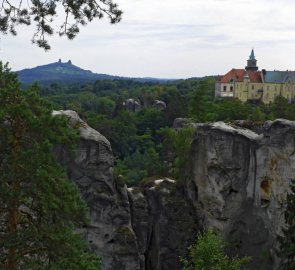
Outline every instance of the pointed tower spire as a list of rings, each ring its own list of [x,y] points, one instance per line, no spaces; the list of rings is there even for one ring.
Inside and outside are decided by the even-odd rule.
[[[249,60],[255,60],[255,57],[254,50],[253,48],[249,57]]]
[[[247,61],[247,66],[244,68],[248,71],[250,70],[257,71],[258,69],[257,64],[257,60],[255,58],[254,49],[252,49],[251,53],[248,60]]]

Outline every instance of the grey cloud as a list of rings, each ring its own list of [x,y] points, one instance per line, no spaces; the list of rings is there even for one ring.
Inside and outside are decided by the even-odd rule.
[[[148,38],[156,41],[164,40],[162,41],[171,40],[176,40],[198,38],[202,38],[210,40],[217,36],[225,36],[223,35],[218,35],[214,34],[216,28],[220,26],[216,24],[204,24],[200,25],[196,24],[168,24],[146,23],[131,23],[133,24],[128,24],[128,26],[121,29],[121,30],[111,34],[109,38],[122,40],[123,39],[144,39]]]
[[[290,38],[292,39],[263,39],[263,40],[239,41],[233,42],[233,46],[238,47],[249,47],[249,44],[254,47],[259,47],[261,48],[278,46],[282,47],[282,43],[284,45],[293,45],[295,42],[295,38]]]

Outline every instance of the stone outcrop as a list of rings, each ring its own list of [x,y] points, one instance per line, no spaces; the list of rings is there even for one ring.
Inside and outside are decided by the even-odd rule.
[[[200,228],[196,209],[189,200],[186,199],[183,188],[173,180],[167,179],[158,179],[145,184],[141,189],[135,188],[130,188],[129,191],[132,219],[132,226],[137,237],[138,246],[140,254],[142,260],[141,269],[152,270],[161,270],[182,269],[180,262],[180,257],[185,257],[187,254],[187,247],[192,244],[198,231]]]
[[[187,193],[196,206],[200,208],[200,213],[204,218],[204,228],[212,227],[221,230],[232,245],[232,249],[244,255],[249,255],[253,257],[250,269],[277,269],[278,265],[275,253],[277,233],[279,234],[284,221],[283,217],[284,203],[290,181],[295,175],[295,122],[279,119],[272,122],[265,122],[263,129],[263,133],[259,135],[249,130],[230,126],[223,123],[219,123],[198,125],[192,148],[192,169],[191,174],[193,183],[190,178],[187,182]],[[197,193],[193,192],[192,185],[197,189]]]
[[[160,100],[154,100],[153,107],[157,109],[162,110],[166,109],[167,106],[165,102]]]
[[[110,144],[104,136],[90,127],[73,111],[55,111],[53,115],[64,115],[68,117],[71,126],[79,130],[80,138],[75,151],[71,152],[61,146],[56,147],[55,152],[60,162],[66,169],[68,175],[77,185],[90,210],[90,224],[82,230],[92,249],[103,258],[103,270],[150,270],[181,269],[179,256],[185,256],[187,252],[187,247],[191,244],[199,228],[197,214],[193,204],[185,198],[183,188],[179,187],[173,179],[160,179],[151,181],[140,188],[127,188],[120,180],[113,177],[113,157]]]
[[[253,257],[250,269],[260,269],[277,270],[277,260],[275,255],[276,237],[283,223],[284,202],[290,181],[295,175],[295,122],[280,120],[265,123],[261,135],[249,130],[221,123],[207,124],[195,124],[180,118],[176,125],[178,129],[187,125],[196,129],[192,147],[188,175],[184,185],[167,178],[147,181],[141,187],[129,188],[113,176],[113,157],[111,147],[107,139],[82,121],[74,111],[58,111],[53,114],[69,116],[71,126],[78,129],[80,133],[80,139],[75,150],[71,152],[61,146],[56,147],[55,152],[61,164],[65,167],[70,178],[76,183],[89,207],[91,222],[83,231],[93,250],[103,257],[103,270],[155,270],[182,269],[179,260],[179,256],[186,256],[188,246],[194,242],[197,232],[204,228],[214,228],[221,231],[231,244],[231,251]]]
[[[232,123],[236,126],[252,130],[253,131],[258,134],[264,133],[263,132],[263,122],[265,121],[261,121],[243,120],[236,120]]]
[[[141,105],[139,101],[138,100],[133,98],[128,98],[130,99],[126,99],[123,103],[124,108],[129,111],[131,112],[135,112],[141,109]]]
[[[84,234],[89,242],[92,249],[102,256],[105,270],[126,269],[135,270],[140,269],[138,252],[136,246],[136,237],[131,226],[130,208],[126,186],[118,181],[114,181],[113,172],[114,161],[110,144],[105,137],[82,121],[74,111],[58,111],[53,113],[55,115],[64,115],[68,117],[72,127],[79,129],[80,137],[75,151],[72,153],[60,146],[54,149],[62,165],[66,168],[69,178],[73,180],[77,185],[90,210],[90,223],[85,230]]]

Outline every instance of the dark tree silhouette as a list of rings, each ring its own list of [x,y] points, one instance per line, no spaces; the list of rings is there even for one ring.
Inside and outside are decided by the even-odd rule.
[[[21,0],[15,1],[5,0],[1,0],[0,9],[0,33],[16,35],[16,27],[19,25],[30,25],[33,21],[36,27],[36,30],[31,41],[40,47],[49,50],[50,46],[46,38],[48,36],[53,35],[56,31],[61,36],[67,36],[67,38],[72,39],[79,33],[80,27],[81,25],[85,25],[95,19],[102,19],[105,15],[112,24],[117,23],[121,20],[122,11],[118,7],[118,5],[111,0],[45,0],[31,0],[25,1]],[[64,19],[59,29],[55,29],[52,27],[52,23],[57,14],[61,16],[63,15],[57,13],[60,9],[64,12]]]

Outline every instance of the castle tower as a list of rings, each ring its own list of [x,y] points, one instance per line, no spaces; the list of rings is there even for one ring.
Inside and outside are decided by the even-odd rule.
[[[248,71],[249,70],[257,71],[258,69],[257,64],[257,60],[255,59],[254,50],[252,49],[251,53],[248,60],[247,61],[247,66],[244,68]]]

